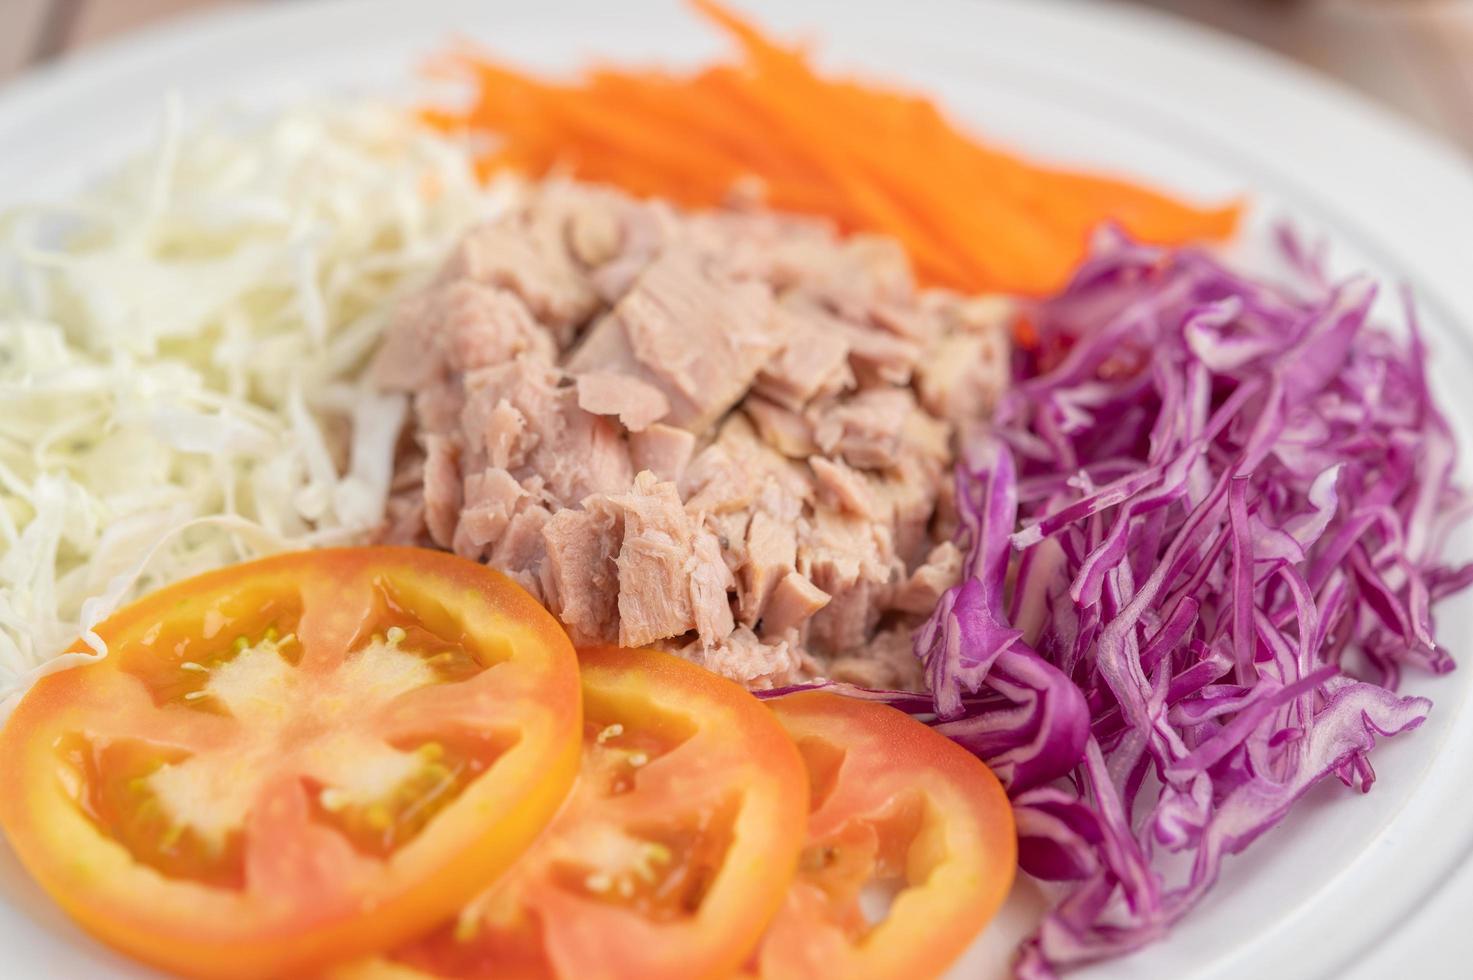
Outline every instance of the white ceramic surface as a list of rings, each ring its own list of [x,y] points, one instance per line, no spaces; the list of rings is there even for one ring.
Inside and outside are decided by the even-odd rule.
[[[1256,202],[1244,260],[1253,262],[1267,225],[1283,216],[1332,241],[1337,269],[1370,269],[1392,282],[1409,281],[1420,299],[1435,351],[1434,380],[1467,447],[1473,446],[1473,224],[1473,172],[1464,159],[1383,112],[1267,55],[1175,22],[1117,6],[1065,0],[942,0],[918,6],[893,0],[743,0],[742,5],[779,32],[822,36],[822,62],[924,86],[991,137],[1052,160],[1138,175],[1204,200],[1247,192]],[[188,21],[102,48],[0,89],[0,204],[61,193],[154,131],[165,93],[178,90],[193,107],[225,100],[261,105],[348,91],[412,98],[415,62],[453,34],[471,36],[513,59],[543,68],[570,68],[589,54],[688,63],[719,51],[721,41],[675,2],[328,0],[272,6]],[[1412,678],[1408,689],[1434,697],[1437,708],[1422,730],[1389,742],[1372,757],[1381,779],[1363,800],[1334,785],[1321,785],[1278,830],[1229,865],[1217,890],[1165,943],[1082,974],[1102,978],[1455,977],[1473,974],[1473,936],[1460,919],[1473,895],[1473,782],[1462,775],[1461,758],[1473,747],[1468,672],[1442,679]],[[85,938],[27,882],[8,850],[0,845],[0,974],[8,978],[149,977]],[[957,977],[1001,976],[1003,950],[1029,923],[1038,898],[1025,885],[995,928],[954,972]],[[1442,606],[1439,632],[1460,659],[1473,661],[1473,599]],[[1457,557],[1473,556],[1472,533],[1453,543]]]

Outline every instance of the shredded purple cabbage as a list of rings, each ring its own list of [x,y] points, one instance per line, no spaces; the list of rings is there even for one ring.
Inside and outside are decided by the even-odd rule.
[[[958,472],[957,504],[969,566],[917,636],[935,706],[898,695],[889,699],[910,711],[935,710],[938,727],[991,763],[1014,797],[1024,869],[1071,886],[1019,955],[1018,974],[1029,978],[1131,950],[1163,935],[1215,883],[1223,856],[1240,851],[1281,820],[1305,790],[1327,775],[1366,791],[1375,777],[1367,756],[1377,738],[1417,727],[1431,703],[1393,693],[1403,668],[1445,673],[1454,662],[1435,640],[1430,605],[1473,581],[1473,567],[1447,568],[1437,556],[1464,503],[1452,482],[1457,450],[1448,425],[1432,401],[1424,372],[1426,352],[1409,302],[1410,342],[1401,342],[1367,322],[1376,287],[1363,278],[1330,284],[1315,257],[1288,239],[1290,263],[1302,283],[1292,289],[1244,278],[1202,251],[1158,251],[1108,236],[1065,291],[1035,312],[1039,348],[1020,357],[1020,380]]]

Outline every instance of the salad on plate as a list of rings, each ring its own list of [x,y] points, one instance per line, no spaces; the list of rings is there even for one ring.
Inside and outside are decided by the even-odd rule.
[[[23,867],[71,918],[102,942],[161,971],[194,977],[876,977],[945,975],[1025,883],[1041,900],[1007,967],[1023,978],[1053,977],[1163,941],[1200,904],[1232,857],[1264,838],[1318,784],[1370,791],[1377,742],[1416,730],[1435,706],[1398,690],[1404,674],[1450,672],[1461,650],[1434,626],[1435,605],[1473,582],[1473,568],[1441,556],[1469,504],[1455,478],[1459,442],[1428,379],[1429,351],[1410,290],[1330,273],[1324,244],[1286,223],[1259,264],[1234,252],[1252,199],[1191,202],[1123,175],[1067,168],[993,142],[903,86],[816,69],[809,54],[709,0],[694,2],[737,52],[692,70],[606,64],[543,78],[466,43],[449,43],[424,68],[451,95],[404,106],[367,98],[184,120],[172,105],[160,144],[62,199],[0,214],[0,822]]]

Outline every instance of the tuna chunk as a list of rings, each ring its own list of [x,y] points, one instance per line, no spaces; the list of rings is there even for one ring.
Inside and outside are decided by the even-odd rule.
[[[624,532],[623,511],[609,503],[606,497],[591,499],[582,510],[565,509],[552,516],[540,530],[547,551],[542,580],[549,608],[560,618],[576,643],[611,643],[619,640],[619,571],[614,557],[619,554]]]
[[[515,428],[503,402],[525,419],[525,427],[506,454],[514,475],[524,482],[533,476],[559,506],[572,506],[591,493],[620,491],[634,478],[627,451],[617,425],[580,407],[576,388],[560,370],[522,357],[512,362],[465,375],[466,401],[461,424],[469,445],[480,449],[466,453],[465,467],[495,465],[487,450],[496,444]]]
[[[800,682],[814,676],[811,665],[801,652],[786,641],[767,642],[760,639],[746,626],[738,626],[718,644],[709,647],[697,641],[677,651],[687,658],[708,669],[756,689],[766,689]]]
[[[632,432],[642,431],[668,414],[670,409],[669,401],[659,388],[628,376],[599,371],[578,375],[576,381],[578,405],[586,411],[596,415],[617,416],[626,429]]]
[[[817,452],[810,422],[801,415],[757,395],[750,395],[743,404],[742,410],[752,422],[765,442],[784,456],[795,459],[804,459]]]
[[[899,610],[923,616],[929,616],[942,594],[960,581],[963,557],[957,546],[951,541],[944,541],[932,549],[923,564],[916,568],[905,583],[897,589],[892,600],[893,607]]]
[[[425,439],[426,456],[424,463],[425,522],[432,540],[441,547],[449,547],[452,541],[462,502],[462,488],[458,463],[459,449],[449,437],[432,435]]]
[[[679,483],[694,451],[697,438],[688,431],[657,423],[631,434],[628,441],[631,461],[636,473],[647,470],[652,472],[662,481]]]
[[[760,628],[764,637],[778,637],[803,627],[812,617],[827,605],[831,597],[804,576],[794,571],[786,574],[775,586],[764,610]]]
[[[900,454],[902,432],[916,402],[908,389],[878,388],[864,391],[849,399],[815,413],[814,437],[822,452],[841,455],[850,466],[871,469],[881,469],[894,465]]]
[[[658,387],[670,400],[667,423],[702,433],[744,395],[758,372],[777,349],[780,339],[769,291],[759,283],[734,281],[687,251],[671,250],[649,265],[611,313],[596,325],[569,362],[575,371],[605,371],[623,374]]]
[[[527,449],[534,440],[528,437],[529,425],[527,418],[506,399],[501,397],[486,413],[471,415],[465,434],[478,440],[484,454],[486,465],[500,469],[523,468],[526,463]],[[477,404],[480,410],[489,399],[488,395]]]
[[[702,644],[712,646],[724,641],[735,627],[729,594],[734,584],[732,575],[724,561],[719,539],[707,529],[699,528],[695,530],[693,554],[687,568],[695,629]]]
[[[625,534],[617,556],[618,580],[619,644],[636,647],[687,632],[696,627],[687,571],[694,558],[693,530],[673,484],[653,484],[646,479],[632,491],[616,499],[615,504],[624,512]]]
[[[523,498],[528,496],[527,492],[506,469],[492,467],[481,472],[468,474],[464,480],[464,506],[455,529],[452,546],[455,553],[477,560],[482,557],[487,546],[501,538]]]
[[[395,320],[370,369],[381,388],[415,393],[438,379],[446,372],[462,372],[498,363],[529,352],[549,360],[556,353],[551,337],[514,294],[469,280],[461,279],[434,284],[407,300],[397,311]]]
[[[783,307],[811,324],[812,329],[819,330],[843,343],[854,378],[860,387],[904,386],[909,384],[913,372],[923,353],[923,347],[917,342],[875,327],[836,315],[808,295],[790,295],[784,298]]]
[[[414,416],[419,429],[424,433],[454,434],[465,403],[461,378],[456,377],[445,383],[431,385],[414,397]]]
[[[916,299],[906,257],[896,241],[872,234],[838,238],[831,223],[820,219],[748,210],[695,216],[687,222],[689,235],[704,252],[718,257],[740,277],[760,279],[769,283],[777,294],[791,294],[803,297],[846,318],[864,321],[873,305],[887,303],[914,303]]]
[[[799,537],[798,568],[817,588],[831,596],[829,603],[815,615],[810,625],[809,641],[824,650],[838,651],[853,648],[863,643],[874,629],[891,582],[897,573],[888,528],[820,506]]]
[[[722,556],[727,567],[734,576],[739,576],[747,561],[746,536],[754,512],[747,510],[734,510],[723,513],[713,513],[695,510],[687,502],[687,511],[699,515],[704,526],[714,534],[722,550]]]
[[[891,546],[902,563],[908,568],[920,561],[932,543],[931,526],[939,497],[952,482],[939,470],[906,459],[901,466],[885,474],[871,477],[866,481],[873,516],[891,530]]]
[[[818,299],[826,306],[846,318],[864,321],[876,307],[888,304],[910,304],[914,302],[914,285],[905,253],[896,240],[884,236],[860,234],[844,240],[840,247],[826,255],[812,256],[797,264],[798,279],[794,289]]]
[[[441,274],[440,281],[450,283],[463,280],[506,289],[518,296],[540,323],[545,324],[561,347],[571,341],[579,325],[596,311],[600,301],[567,248],[566,234],[568,207],[553,195],[547,195],[542,202],[550,206],[525,208],[504,219],[477,228],[468,233]]]
[[[640,474],[627,494],[596,494],[584,500],[580,509],[564,509],[552,517],[542,529],[547,555],[541,578],[549,605],[568,628],[576,642],[617,642],[626,646],[644,646],[694,631],[707,646],[721,641],[735,628],[728,595],[733,583],[716,536],[687,516],[673,483],[658,481],[648,472]]]
[[[831,508],[847,512],[863,518],[872,518],[875,514],[874,502],[864,477],[841,461],[837,461],[821,456],[814,456],[809,462],[816,481],[819,500]]]
[[[590,258],[589,280],[593,288],[604,302],[611,305],[627,293],[644,270],[677,234],[678,219],[661,201],[631,201],[625,198],[625,204],[616,210],[618,247],[613,254],[604,254],[595,261]],[[594,257],[596,251],[585,246],[584,250]]]
[[[619,255],[624,249],[624,231],[621,220],[622,208],[596,200],[589,200],[585,205],[575,208],[569,216],[566,232],[568,246],[573,256],[585,267],[592,268],[605,264]]]
[[[862,649],[834,658],[828,663],[825,671],[832,679],[870,688],[925,691],[924,671],[921,662],[914,654],[912,629],[905,626],[896,626],[878,633]]]
[[[546,552],[543,529],[552,516],[548,509],[539,505],[523,506],[511,519],[506,529],[484,559],[487,564],[508,574],[540,601],[545,599],[541,577],[541,571]]]
[[[686,471],[681,482],[681,490],[690,509],[712,513],[725,513],[760,505],[775,515],[796,518],[812,493],[811,479],[802,466],[784,457],[763,441],[743,415],[735,413],[723,426],[716,440],[696,457]]]
[[[791,410],[799,411],[810,401],[822,395],[835,395],[854,384],[854,378],[849,366],[849,345],[842,332],[826,328],[824,324],[780,307],[776,314],[785,336],[783,346],[762,369],[754,386],[754,391]]]
[[[791,523],[778,520],[765,511],[758,511],[753,514],[746,531],[745,562],[741,570],[741,604],[742,621],[750,625],[762,618],[769,599],[776,584],[795,568],[797,544],[795,530]]]
[[[918,367],[916,381],[921,403],[934,415],[957,424],[986,417],[1006,386],[1008,367],[1004,343],[996,333],[958,333],[942,338],[935,346],[933,355]]]

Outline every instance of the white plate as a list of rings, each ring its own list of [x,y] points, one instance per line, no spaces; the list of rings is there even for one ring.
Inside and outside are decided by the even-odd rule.
[[[1136,174],[1204,199],[1246,191],[1254,194],[1256,228],[1285,214],[1333,240],[1339,268],[1365,268],[1415,286],[1435,346],[1434,378],[1466,446],[1473,431],[1473,337],[1455,326],[1473,324],[1473,178],[1464,160],[1375,108],[1261,53],[1165,19],[1108,4],[935,1],[922,9],[896,2],[744,0],[743,5],[776,31],[821,35],[824,62],[923,85],[983,132],[1047,158]],[[89,54],[0,89],[0,202],[62,191],[153,129],[164,93],[178,89],[195,105],[226,99],[267,105],[329,91],[359,90],[406,96],[416,61],[454,33],[469,35],[516,60],[544,68],[571,67],[589,54],[691,62],[718,52],[720,41],[671,0],[650,3],[336,0],[315,4],[274,5],[184,22]],[[1373,977],[1396,971],[1426,977],[1463,975],[1473,944],[1459,913],[1473,889],[1473,871],[1463,872],[1445,898],[1433,899],[1473,852],[1473,784],[1462,777],[1460,753],[1473,746],[1473,711],[1467,710],[1468,674],[1411,680],[1409,689],[1435,697],[1437,707],[1425,727],[1382,746],[1373,758],[1381,780],[1362,800],[1324,784],[1275,832],[1228,866],[1219,887],[1170,939],[1137,955],[1092,969],[1096,977]],[[0,850],[0,942],[7,977],[148,976],[82,936],[26,881],[8,850]],[[966,976],[997,975],[1000,949],[1028,920],[1022,898],[956,973]],[[1439,631],[1457,655],[1472,658],[1473,600],[1443,606]],[[1459,556],[1473,555],[1473,539],[1456,542]]]

